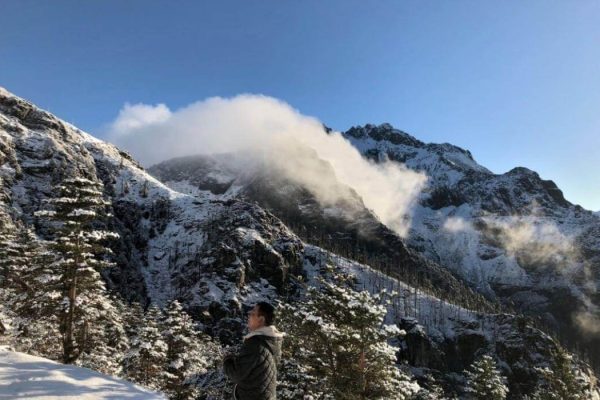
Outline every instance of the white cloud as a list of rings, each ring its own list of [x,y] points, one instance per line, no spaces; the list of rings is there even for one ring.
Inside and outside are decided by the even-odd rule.
[[[580,264],[578,260],[578,253],[572,236],[562,232],[554,221],[538,216],[534,208],[530,216],[513,216],[501,217],[489,215],[481,218],[482,225],[478,228],[484,236],[495,242],[497,246],[505,249],[507,254],[512,257],[517,257],[522,261],[527,262],[540,263],[555,267],[560,272],[566,273],[576,271]],[[452,234],[463,232],[475,234],[476,230],[472,222],[460,217],[448,217],[441,228]]]
[[[132,105],[127,102],[120,111],[118,116],[115,121],[111,124],[110,131],[114,134],[125,134],[136,129],[163,122],[168,120],[171,116],[171,112],[165,104],[158,104],[155,106],[143,104],[136,104]]]
[[[500,239],[504,247],[510,255],[515,255],[521,252],[525,252],[529,258],[539,261],[545,262],[552,261],[558,262],[565,261],[572,261],[575,251],[572,238],[562,233],[553,221],[543,220],[535,216],[528,217],[510,217],[502,219],[494,218],[483,218],[489,225],[501,231]]]
[[[278,171],[286,177],[304,185],[324,204],[334,204],[347,196],[347,192],[341,191],[324,179],[322,160],[327,161],[333,168],[335,175],[340,182],[353,188],[362,198],[366,206],[374,211],[382,221],[401,235],[406,235],[410,222],[411,208],[427,179],[425,175],[411,171],[396,163],[389,162],[377,164],[364,159],[355,148],[338,133],[326,134],[321,123],[317,119],[303,115],[287,104],[274,98],[257,95],[240,95],[229,99],[217,97],[194,103],[173,112],[164,105],[150,106],[141,104],[125,106],[111,127],[109,137],[112,142],[132,153],[143,165],[148,166],[167,159],[189,155],[244,151],[254,155],[255,160],[268,163],[270,169]],[[309,151],[315,152],[318,157],[309,157]]]

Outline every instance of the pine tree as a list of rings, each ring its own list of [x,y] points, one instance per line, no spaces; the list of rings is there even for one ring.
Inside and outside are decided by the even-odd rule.
[[[11,306],[14,301],[15,294],[12,282],[11,275],[13,272],[12,262],[13,258],[18,252],[15,248],[15,240],[14,227],[3,225],[0,229],[0,304],[4,318],[12,320],[14,313]],[[3,324],[3,334],[8,334],[7,327]]]
[[[155,306],[151,306],[148,311],[144,316],[142,325],[138,327],[137,335],[131,339],[131,346],[123,361],[124,367],[124,372],[128,379],[152,389],[159,390],[163,388],[166,378],[165,369],[167,361],[167,345],[163,340],[160,323],[161,317],[161,311]]]
[[[285,358],[297,360],[296,364],[283,369],[283,381],[297,379],[299,375],[305,375],[309,384],[305,389],[305,394],[316,393],[318,398],[326,398],[361,399],[374,398],[405,399],[419,391],[418,385],[410,382],[407,376],[396,366],[396,349],[388,344],[388,339],[402,334],[394,325],[384,325],[384,318],[387,312],[385,307],[379,303],[379,296],[373,296],[366,291],[357,292],[350,288],[346,278],[340,275],[333,275],[335,284],[319,279],[320,288],[307,287],[307,298],[296,305],[285,305],[282,309],[282,328],[289,333],[284,343]],[[290,394],[292,385],[284,383],[280,392],[282,397]]]
[[[104,295],[89,298],[87,303],[82,308],[87,316],[89,325],[87,329],[88,337],[81,341],[85,346],[81,355],[77,360],[77,364],[110,375],[118,375],[122,373],[122,366],[125,353],[129,347],[129,342],[125,329],[122,315],[119,311],[120,307],[116,306],[121,302],[116,298]]]
[[[106,341],[106,324],[118,324],[111,304],[107,299],[104,283],[98,270],[114,265],[104,257],[111,251],[103,244],[106,240],[118,238],[116,233],[100,229],[96,227],[107,215],[106,208],[111,204],[103,198],[102,184],[83,178],[66,179],[57,189],[58,197],[47,200],[55,209],[36,212],[36,216],[45,217],[56,222],[53,226],[55,235],[52,248],[59,256],[56,266],[56,273],[60,276],[65,298],[59,311],[60,327],[63,337],[63,363],[73,363],[84,353],[91,354],[96,347]]]
[[[0,227],[0,344],[10,344],[12,340],[13,329],[12,328],[12,321],[15,317],[11,304],[13,301],[14,295],[8,278],[10,273],[11,263],[14,245],[14,226],[2,224]],[[1,212],[0,217],[0,223],[6,220],[10,217]]]
[[[182,400],[198,398],[199,390],[194,383],[194,379],[197,375],[206,373],[208,369],[213,366],[214,361],[220,359],[218,346],[212,342],[208,336],[197,332],[194,327],[194,323],[190,316],[184,311],[180,303],[176,300],[170,303],[165,313],[163,323],[163,339],[167,345],[167,354],[166,367],[167,377],[163,391],[173,399]]]
[[[127,336],[130,340],[134,338],[138,334],[138,330],[143,326],[145,317],[143,309],[140,303],[134,302],[127,304],[120,302],[116,304],[122,317],[124,322],[123,328],[124,327]]]
[[[27,244],[27,240],[22,240],[22,237],[27,234],[23,230],[13,226],[5,226],[0,233],[0,287],[13,293],[25,292],[29,290],[28,284],[22,279],[23,273],[27,270],[27,266],[31,257],[28,250]]]
[[[31,229],[23,227],[17,229],[15,233],[5,233],[1,235],[0,254],[3,274],[2,285],[5,289],[3,303],[9,307],[14,316],[13,324],[16,328],[16,334],[15,347],[22,351],[54,359],[59,358],[60,334],[57,329],[58,321],[55,311],[59,303],[61,296],[60,286],[53,271],[54,255],[48,251],[46,243],[38,239]]]
[[[27,284],[29,289],[20,295],[14,309],[20,320],[19,327],[19,347],[28,353],[37,354],[53,359],[59,359],[61,347],[61,335],[59,329],[59,320],[56,311],[59,307],[62,296],[62,287],[59,277],[55,272],[55,254],[49,250],[47,242],[37,240],[31,231],[21,233],[21,240],[27,240],[27,250],[29,261],[27,270],[22,271],[21,277]]]
[[[542,376],[544,381],[531,398],[537,400],[583,400],[588,398],[585,383],[578,379],[573,370],[572,356],[563,348],[559,345],[553,355],[553,364],[552,368],[538,368],[537,370]]]
[[[465,373],[467,380],[467,392],[471,394],[472,398],[479,400],[503,400],[507,397],[508,390],[504,379],[497,368],[494,359],[488,355],[483,355],[480,359],[476,360]]]

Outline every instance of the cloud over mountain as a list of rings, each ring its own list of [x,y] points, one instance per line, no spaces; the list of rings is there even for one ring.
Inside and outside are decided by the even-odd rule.
[[[252,155],[251,159],[282,173],[285,177],[305,186],[324,204],[330,205],[342,200],[342,194],[331,189],[329,185],[320,179],[321,167],[305,157],[308,148],[317,153],[318,159],[326,161],[331,165],[339,182],[352,187],[362,198],[365,204],[386,224],[403,236],[407,234],[412,206],[428,178],[423,174],[409,170],[398,163],[386,162],[376,164],[367,160],[345,139],[337,132],[327,133],[318,119],[303,115],[286,103],[272,97],[245,94],[230,98],[215,97],[194,103],[172,112],[166,105],[126,104],[109,128],[109,140],[129,151],[146,166],[172,158],[190,155],[231,152],[242,152]]]

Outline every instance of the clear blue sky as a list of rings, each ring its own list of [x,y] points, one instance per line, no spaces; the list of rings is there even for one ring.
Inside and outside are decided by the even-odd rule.
[[[182,1],[35,1],[0,1],[0,85],[100,137],[103,126],[113,120],[125,102],[166,103],[172,110],[210,96],[228,96],[248,92],[274,96],[342,131],[356,124],[389,122],[427,142],[449,142],[471,150],[477,161],[500,174],[518,165],[537,170],[543,178],[555,180],[568,199],[589,209],[600,211],[600,2],[591,0],[487,1],[416,0],[412,1]]]

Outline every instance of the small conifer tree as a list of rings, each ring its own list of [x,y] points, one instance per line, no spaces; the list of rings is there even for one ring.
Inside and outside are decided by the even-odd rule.
[[[505,380],[500,373],[493,358],[488,355],[484,355],[474,362],[465,373],[467,380],[467,391],[473,399],[482,400],[503,400],[506,398],[508,391]]]

